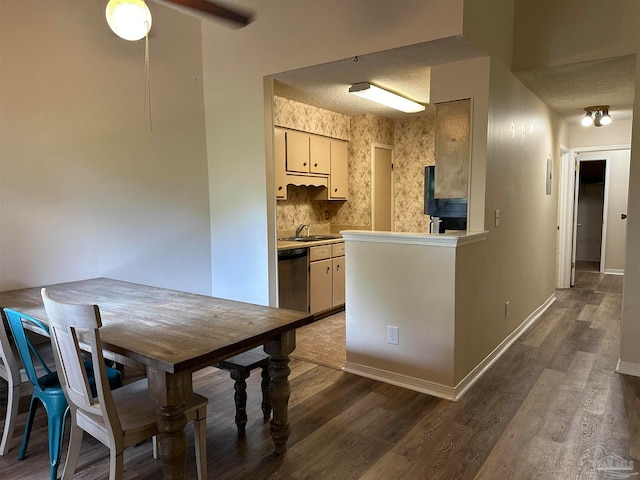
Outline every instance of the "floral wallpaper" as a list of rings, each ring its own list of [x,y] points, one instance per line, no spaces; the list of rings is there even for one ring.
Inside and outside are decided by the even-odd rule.
[[[403,120],[397,120],[395,125],[394,146],[394,227],[397,232],[420,232],[427,233],[429,229],[429,216],[424,214],[424,166],[435,165],[435,107],[428,105],[429,112],[426,116]]]
[[[344,140],[350,140],[350,117],[341,114],[304,104],[280,97],[274,96],[274,125]]]
[[[289,236],[299,224],[310,224],[312,233],[338,232],[345,229],[371,229],[371,153],[372,143],[394,146],[394,216],[395,230],[402,232],[428,232],[429,218],[423,212],[424,184],[424,166],[434,164],[434,129],[435,107],[428,106],[426,116],[403,120],[393,120],[369,114],[351,117],[274,96],[274,125],[320,134],[349,141],[349,196],[347,201],[312,201],[313,187],[288,186],[288,199],[277,201],[277,228],[280,236]]]

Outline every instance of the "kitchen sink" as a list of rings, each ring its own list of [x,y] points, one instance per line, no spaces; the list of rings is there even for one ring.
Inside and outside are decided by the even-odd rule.
[[[338,239],[343,238],[339,235],[311,235],[307,237],[294,237],[282,238],[279,240],[288,241],[305,242],[309,242],[327,240]]]

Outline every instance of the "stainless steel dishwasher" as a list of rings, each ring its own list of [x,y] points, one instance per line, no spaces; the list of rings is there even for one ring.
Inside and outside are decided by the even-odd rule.
[[[309,312],[308,262],[308,248],[293,248],[278,251],[278,275],[279,307],[298,311]]]

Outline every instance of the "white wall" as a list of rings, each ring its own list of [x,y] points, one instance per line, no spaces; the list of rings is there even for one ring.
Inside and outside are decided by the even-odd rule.
[[[35,0],[0,0],[0,213],[0,290],[102,276],[210,294],[211,289],[208,192],[201,63],[201,40],[198,20],[154,4],[153,30],[150,41],[152,131],[144,107],[144,42],[126,42],[110,32],[104,17],[104,2],[81,0],[47,2]]]
[[[323,0],[283,0],[268,3],[258,0],[243,2],[255,8],[257,21],[238,31],[218,21],[202,20],[205,90],[211,219],[213,294],[218,296],[265,304],[275,304],[275,283],[269,284],[269,270],[276,271],[276,247],[269,248],[269,237],[276,238],[275,222],[273,213],[267,210],[275,210],[273,182],[266,183],[273,159],[268,157],[265,169],[265,104],[263,94],[263,76],[326,62],[460,34],[462,30],[462,0],[404,0],[400,9],[396,3],[383,0]]]

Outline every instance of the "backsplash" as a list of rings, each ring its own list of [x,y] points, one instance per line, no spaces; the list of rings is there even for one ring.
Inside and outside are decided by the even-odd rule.
[[[429,219],[423,212],[424,184],[424,166],[434,164],[434,129],[435,107],[427,106],[427,115],[407,120],[393,120],[369,114],[351,117],[279,97],[274,97],[274,125],[342,139],[349,141],[349,199],[345,201],[311,201],[309,193],[313,187],[288,186],[288,199],[277,201],[277,229],[280,236],[288,236],[299,224],[310,224],[312,233],[326,233],[349,229],[371,230],[371,151],[373,142],[394,147],[394,214],[395,232],[428,232]]]

